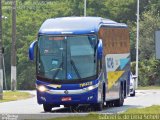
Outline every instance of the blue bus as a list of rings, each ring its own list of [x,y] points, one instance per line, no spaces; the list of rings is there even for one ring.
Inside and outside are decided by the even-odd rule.
[[[29,58],[33,61],[35,57],[36,65],[36,82],[37,98],[38,104],[43,104],[44,111],[48,112],[52,110],[53,107],[57,107],[63,105],[69,107],[75,107],[79,105],[91,105],[99,111],[103,109],[104,103],[109,104],[116,106],[122,106],[124,102],[124,99],[128,96],[129,92],[130,78],[130,46],[129,31],[127,25],[110,20],[99,17],[62,17],[60,18],[56,18],[48,19],[44,22],[40,28],[38,33],[37,40],[32,43],[29,48]]]

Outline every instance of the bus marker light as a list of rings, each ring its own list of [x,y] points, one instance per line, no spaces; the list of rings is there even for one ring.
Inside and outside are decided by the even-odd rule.
[[[45,101],[46,101],[45,97],[41,97],[42,100]]]
[[[93,96],[89,96],[88,99],[89,100],[93,99]]]

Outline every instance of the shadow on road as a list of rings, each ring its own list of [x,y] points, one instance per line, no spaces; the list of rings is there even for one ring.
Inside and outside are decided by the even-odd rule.
[[[87,105],[89,106],[85,105],[87,106],[81,105],[80,106],[74,107],[66,107],[54,110],[52,110],[52,113],[85,113],[92,112],[96,111],[94,107]]]
[[[51,110],[53,111],[50,113],[85,113],[94,112],[103,113],[112,114],[121,113],[127,111],[129,109],[134,108],[138,108],[143,106],[129,105],[125,105],[120,107],[115,107],[105,106],[102,111],[95,111],[97,110],[93,107],[95,106],[80,106],[72,108],[73,107],[66,107],[58,109]]]
[[[124,105],[120,107],[108,107],[103,110],[104,111],[99,111],[99,113],[105,113],[112,114],[121,113],[127,111],[128,109],[135,108],[139,108],[143,106],[131,105]]]

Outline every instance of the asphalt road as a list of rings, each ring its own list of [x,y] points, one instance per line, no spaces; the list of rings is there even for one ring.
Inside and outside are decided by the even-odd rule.
[[[35,97],[24,100],[14,101],[10,102],[0,103],[0,118],[11,117],[21,119],[27,118],[32,119],[43,119],[55,117],[70,116],[81,115],[85,115],[89,113],[90,109],[86,109],[89,111],[87,111],[80,108],[79,112],[81,113],[76,112],[72,112],[69,108],[65,108],[62,106],[59,108],[54,108],[51,113],[46,113],[43,111],[43,107],[42,105],[38,105],[36,99],[36,95]],[[120,107],[105,107],[103,111],[99,112],[102,113],[120,113],[125,111],[130,108],[145,107],[153,105],[160,105],[160,90],[137,90],[136,92],[136,96],[134,97],[127,97],[129,98],[125,99],[124,106]],[[35,91],[27,91],[34,95],[36,94]]]

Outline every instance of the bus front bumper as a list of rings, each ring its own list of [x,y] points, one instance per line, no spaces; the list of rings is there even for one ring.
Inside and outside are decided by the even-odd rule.
[[[82,104],[89,104],[96,103],[98,102],[97,97],[98,99],[98,88],[96,88],[94,89],[83,93],[79,93],[75,94],[77,93],[71,94],[67,93],[67,90],[64,91],[64,94],[56,94],[55,95],[54,90],[51,92],[40,92],[38,89],[37,92],[37,98],[38,104],[45,104],[60,105],[67,105]]]

